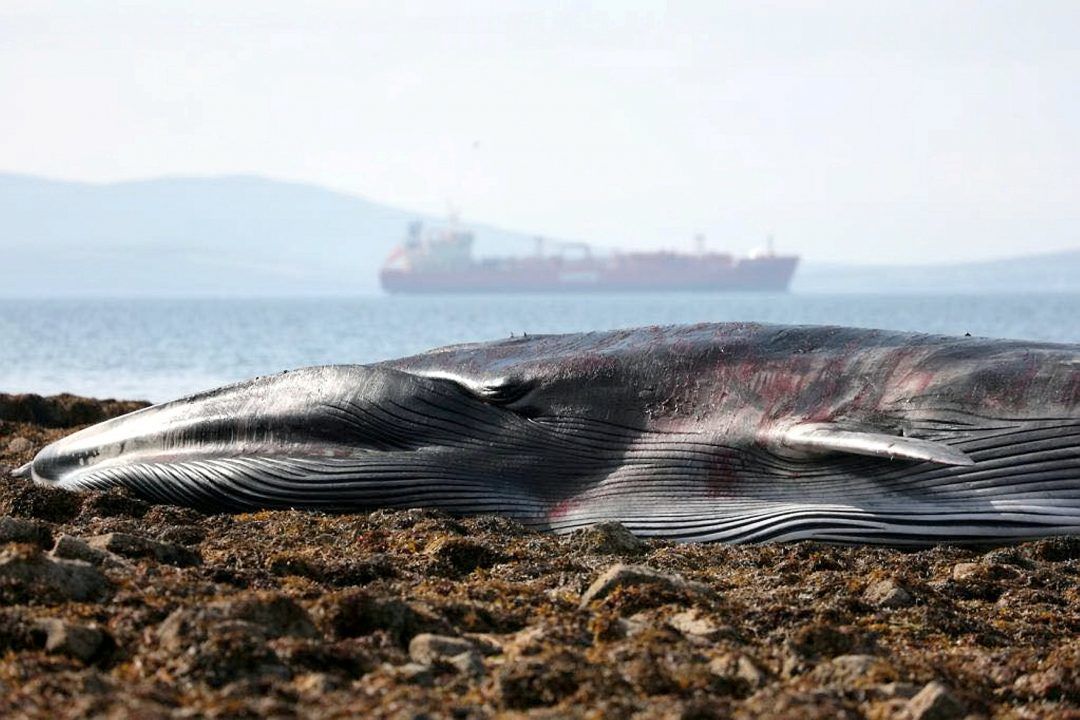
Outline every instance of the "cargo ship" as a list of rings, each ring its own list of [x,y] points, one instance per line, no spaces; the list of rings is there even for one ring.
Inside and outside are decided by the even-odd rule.
[[[405,242],[394,249],[381,269],[380,278],[383,289],[390,293],[514,293],[628,291],[738,291],[783,292],[787,290],[799,260],[798,256],[774,254],[771,239],[765,251],[741,258],[725,253],[705,251],[703,236],[697,236],[697,252],[680,253],[671,251],[594,253],[591,247],[583,243],[550,243],[541,238],[536,238],[536,252],[531,256],[487,258],[473,258],[474,234],[452,226],[425,232],[422,222],[410,223]]]

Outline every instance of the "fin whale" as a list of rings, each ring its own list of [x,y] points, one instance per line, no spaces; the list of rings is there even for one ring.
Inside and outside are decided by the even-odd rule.
[[[533,526],[563,533],[607,519],[621,522],[636,534],[688,541],[764,542],[805,539],[867,543],[998,542],[1080,532],[1080,346],[840,328],[737,324],[703,324],[523,338],[448,347],[377,364],[311,367],[252,380],[151,407],[81,430],[43,449],[21,472],[39,483],[75,490],[124,487],[149,500],[219,510],[289,507],[342,511],[389,507],[430,507],[458,514],[501,513]]]

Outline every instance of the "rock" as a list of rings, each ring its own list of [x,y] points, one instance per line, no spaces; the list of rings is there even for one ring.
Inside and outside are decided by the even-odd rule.
[[[209,604],[205,606],[181,608],[170,614],[159,626],[157,634],[162,647],[171,651],[178,651],[217,633],[223,628],[239,630],[265,638],[274,638],[286,636],[306,638],[318,636],[318,632],[308,613],[292,599],[284,595],[271,592],[245,593],[234,599]]]
[[[428,633],[423,633],[413,637],[409,644],[409,655],[413,661],[426,664],[430,664],[439,659],[443,659],[469,652],[474,652],[476,648],[473,643],[465,639]]]
[[[145,516],[152,505],[136,497],[126,490],[119,488],[113,488],[104,492],[91,493],[86,496],[81,507],[81,514],[85,517],[93,518],[118,517],[140,518]]]
[[[769,675],[763,670],[751,659],[741,653],[729,653],[712,659],[709,663],[709,671],[718,677],[730,680],[740,681],[746,684],[750,690],[755,690],[767,684]]]
[[[595,600],[603,599],[617,589],[640,585],[653,585],[669,591],[681,591],[706,596],[713,596],[712,592],[705,584],[688,581],[679,575],[664,573],[645,566],[637,565],[617,564],[610,567],[599,576],[582,595],[579,605],[582,610]]]
[[[196,552],[183,546],[155,541],[144,537],[123,533],[111,533],[87,539],[87,544],[92,548],[105,551],[128,558],[151,558],[159,562],[179,566],[188,566],[201,564],[203,558]]]
[[[895,678],[896,672],[886,661],[873,655],[859,654],[847,654],[834,657],[828,662],[819,665],[812,671],[812,677],[824,686],[838,686],[846,688],[857,687],[866,687],[871,684],[878,685],[882,682]]]
[[[877,607],[892,609],[910,606],[916,601],[913,595],[906,589],[891,579],[885,579],[872,584],[864,592],[863,597],[866,602]]]
[[[402,683],[412,684],[429,687],[434,683],[435,674],[431,666],[432,665],[410,662],[403,665],[395,667],[391,666],[387,666],[387,673],[392,677]]]
[[[473,677],[482,677],[485,673],[485,668],[480,654],[474,651],[470,651],[447,658],[447,662],[461,673]]]
[[[34,394],[0,394],[0,420],[29,423],[50,427],[63,428],[94,423],[124,414],[147,406],[150,403],[134,401],[96,400],[65,394],[47,397]]]
[[[74,536],[63,534],[57,540],[51,552],[52,556],[60,558],[80,560],[96,565],[105,564],[111,557],[110,553],[92,547],[84,541]]]
[[[47,486],[37,485],[21,480],[4,499],[0,507],[0,513],[14,516],[34,518],[51,522],[68,522],[78,514],[81,506],[82,498],[76,493]]]
[[[729,637],[733,634],[731,628],[718,626],[706,617],[702,617],[697,610],[688,610],[672,616],[668,619],[668,624],[673,628],[689,638],[713,642],[725,637]]]
[[[965,706],[953,696],[947,687],[936,681],[932,681],[922,688],[908,703],[908,712],[914,720],[950,720],[963,717],[965,713]]]
[[[74,560],[51,559],[38,549],[25,545],[17,545],[0,552],[0,598],[8,602],[61,602],[66,600],[85,601],[96,601],[105,599],[110,593],[110,583],[98,568],[85,562]]]
[[[338,638],[362,637],[382,630],[398,642],[404,643],[421,631],[432,629],[433,622],[404,601],[394,598],[377,598],[363,590],[351,590],[324,596],[317,608],[317,616],[325,631]]]
[[[599,554],[618,555],[634,555],[641,554],[647,548],[646,544],[618,522],[601,522],[590,527],[573,533],[570,538],[577,548],[584,552]]]
[[[409,646],[409,655],[414,662],[425,665],[429,665],[439,662],[452,666],[461,673],[475,677],[483,675],[485,670],[482,659],[476,647],[471,641],[461,638],[423,633],[413,638]]]
[[[30,451],[33,447],[33,443],[29,440],[20,436],[16,436],[7,442],[7,452],[11,454],[21,454]]]
[[[910,683],[904,682],[891,682],[877,685],[873,689],[874,694],[883,699],[909,699],[916,695],[919,688]]]
[[[43,548],[52,547],[52,535],[50,529],[45,525],[36,521],[8,516],[0,517],[0,543],[31,543]]]
[[[46,635],[45,648],[47,652],[67,655],[87,663],[105,652],[112,643],[111,638],[108,633],[98,627],[68,623],[62,620],[50,618],[38,621],[37,628]]]
[[[553,705],[576,692],[582,682],[581,661],[570,653],[563,651],[542,660],[533,658],[511,662],[500,667],[495,677],[495,691],[498,698],[506,707],[516,710],[523,710],[533,707]]]
[[[951,577],[955,580],[965,580],[976,576],[980,573],[981,567],[979,563],[965,562],[954,565],[951,572]]]
[[[462,575],[467,574],[479,568],[488,568],[502,560],[502,556],[485,545],[468,539],[454,536],[444,536],[434,540],[425,547],[424,553],[434,561],[435,569],[453,575]]]
[[[337,690],[342,686],[340,680],[334,676],[327,673],[319,672],[313,672],[294,678],[293,685],[299,693],[318,696]]]

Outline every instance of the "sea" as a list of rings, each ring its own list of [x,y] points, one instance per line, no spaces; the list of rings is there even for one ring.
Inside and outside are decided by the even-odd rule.
[[[986,293],[957,295],[836,294],[721,294],[677,293],[655,294],[394,296],[220,299],[0,299],[0,392],[52,394],[66,392],[95,397],[163,401],[238,380],[308,365],[370,362],[420,352],[440,345],[505,338],[512,335],[592,331],[644,325],[731,321],[851,326],[1080,344],[1080,293],[996,294],[988,287]]]

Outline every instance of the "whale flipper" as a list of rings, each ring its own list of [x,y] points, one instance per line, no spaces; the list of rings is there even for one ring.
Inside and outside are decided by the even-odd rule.
[[[838,425],[827,423],[803,423],[792,426],[785,431],[781,439],[783,447],[802,452],[813,454],[836,452],[893,459],[930,462],[945,465],[961,466],[974,465],[974,460],[960,450],[945,443],[881,433],[846,429]]]

